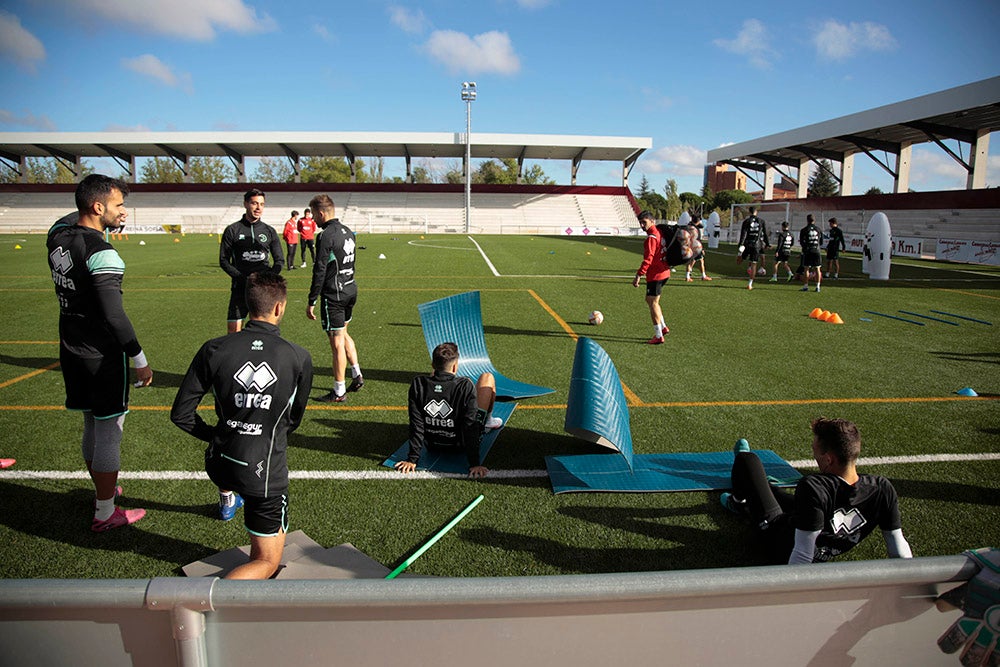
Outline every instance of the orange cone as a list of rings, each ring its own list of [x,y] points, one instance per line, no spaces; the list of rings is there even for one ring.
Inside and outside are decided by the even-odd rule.
[[[833,324],[844,324],[844,322],[838,313],[833,313],[831,317],[826,321]]]
[[[809,313],[809,317],[813,319],[818,319],[819,315],[823,312],[820,308],[815,308]]]
[[[832,315],[833,314],[829,311],[824,310],[820,314],[817,319],[821,320],[819,321],[827,322]]]

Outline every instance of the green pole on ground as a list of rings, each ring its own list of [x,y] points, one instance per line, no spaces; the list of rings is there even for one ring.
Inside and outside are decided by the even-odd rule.
[[[484,496],[480,494],[446,525],[422,545],[409,557],[394,570],[385,577],[386,580],[394,579],[422,555],[427,550],[449,531],[483,500]]]

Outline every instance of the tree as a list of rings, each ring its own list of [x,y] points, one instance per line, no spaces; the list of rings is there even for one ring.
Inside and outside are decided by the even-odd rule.
[[[872,186],[863,194],[868,195],[884,194],[882,190],[877,186]]]
[[[412,173],[413,182],[424,184],[433,182],[433,177],[430,171],[426,168],[422,166],[417,166],[412,169],[411,175]]]
[[[809,180],[808,195],[811,197],[821,197],[836,196],[840,189],[836,179],[833,175],[831,163],[826,158],[819,161],[819,167],[812,175]]]
[[[735,190],[722,190],[715,194],[713,202],[714,208],[728,213],[732,204],[746,204],[754,201],[753,196],[742,190],[733,189]]]
[[[289,162],[283,158],[262,157],[252,175],[252,181],[260,183],[273,183],[292,182],[294,179],[294,172]]]
[[[188,163],[188,171],[192,181],[196,183],[220,183],[236,181],[236,170],[226,158],[215,156],[198,156],[190,159]]]
[[[300,170],[301,182],[345,183],[351,182],[351,167],[343,157],[311,156],[304,159]],[[356,164],[357,173],[356,182],[366,182],[367,178],[363,161],[357,159]]]
[[[638,190],[636,194],[636,199],[643,199],[652,191],[649,185],[649,181],[644,173],[640,182]]]
[[[170,158],[157,156],[144,161],[140,170],[139,181],[143,183],[181,183],[184,179],[184,174],[174,161]]]
[[[665,217],[669,220],[677,220],[682,212],[683,208],[680,198],[677,192],[677,182],[673,179],[668,179],[664,189],[666,194],[666,204]]]
[[[679,198],[683,208],[690,211],[699,212],[708,205],[704,198],[697,194],[689,192],[684,192],[679,194]]]
[[[60,161],[53,158],[27,158],[26,163],[27,179],[29,183],[64,184],[76,183],[77,179],[73,172]],[[80,179],[95,172],[93,168],[85,164],[80,164]]]
[[[507,158],[499,160],[493,159],[483,161],[473,173],[472,178],[473,183],[498,184],[516,184],[518,180],[518,173],[519,169],[517,160],[513,158]],[[521,174],[521,181],[525,184],[554,184],[553,180],[546,177],[540,165],[534,164]]]

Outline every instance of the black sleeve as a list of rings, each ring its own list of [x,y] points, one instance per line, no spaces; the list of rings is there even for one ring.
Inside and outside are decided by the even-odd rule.
[[[93,275],[93,284],[96,300],[107,323],[117,341],[129,357],[133,357],[142,351],[133,327],[123,308],[121,287],[122,275],[108,274]]]
[[[309,395],[312,385],[313,368],[310,354],[302,348],[299,353],[304,355],[301,360],[301,370],[297,380],[296,395],[290,413],[290,419],[289,432],[293,431],[298,428],[304,415]]]
[[[228,226],[224,231],[220,242],[219,261],[220,266],[231,278],[239,279],[243,277],[242,273],[233,265],[230,259],[232,252],[233,236]]]
[[[425,444],[423,415],[420,404],[419,387],[417,380],[415,379],[411,383],[408,394],[409,432],[409,451],[407,457],[407,461],[414,463],[418,462]]]
[[[211,381],[207,360],[207,343],[199,351],[193,360],[179,388],[171,409],[170,418],[172,422],[182,430],[203,441],[210,442],[213,436],[214,429],[205,422],[197,413],[197,408],[205,394],[211,390]]]
[[[311,285],[308,298],[308,305],[314,305],[320,296],[326,275],[329,252],[327,248],[328,239],[325,243],[324,241],[327,237],[326,233],[320,235],[316,243],[316,253],[313,265],[313,273]]]
[[[272,271],[276,273],[280,273],[284,265],[284,257],[281,240],[281,237],[274,228],[269,227],[271,239],[270,242],[270,252],[273,260]]]

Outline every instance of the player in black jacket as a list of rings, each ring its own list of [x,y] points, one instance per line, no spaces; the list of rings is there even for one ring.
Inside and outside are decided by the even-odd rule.
[[[465,451],[470,468],[469,477],[484,477],[489,471],[480,461],[480,441],[485,430],[500,428],[503,424],[499,418],[490,417],[496,396],[494,376],[489,373],[482,373],[474,386],[469,378],[456,376],[458,361],[458,346],[451,341],[437,345],[432,354],[433,375],[417,376],[411,383],[408,397],[409,419],[409,452],[406,460],[397,462],[394,467],[401,472],[413,472],[425,446],[435,448],[457,448]]]
[[[221,236],[219,261],[220,266],[231,278],[231,292],[227,315],[227,332],[232,333],[238,332],[248,314],[246,298],[246,278],[253,273],[269,268],[268,255],[271,259],[270,268],[276,273],[280,272],[284,261],[280,237],[274,229],[261,220],[265,202],[265,193],[253,187],[244,194],[245,214],[240,220],[229,225]]]
[[[251,562],[228,573],[227,578],[269,578],[280,564],[288,522],[288,502],[287,435],[298,427],[303,416],[312,380],[312,362],[308,351],[282,338],[278,327],[287,306],[287,286],[284,278],[267,270],[250,275],[246,286],[251,319],[241,332],[207,341],[195,356],[176,395],[170,415],[174,425],[209,444],[205,454],[205,467],[210,478],[220,489],[220,517],[227,521],[239,506],[245,503],[244,522],[251,535]],[[205,422],[196,411],[201,400],[208,391],[214,395],[217,422],[213,427]]]
[[[827,266],[827,272],[835,280],[839,278],[839,255],[841,251],[846,251],[846,244],[843,232],[839,227],[836,218],[830,218],[829,221],[830,228],[828,233],[829,238],[826,250]]]
[[[756,208],[752,206],[749,210],[749,215],[742,223],[738,251],[737,264],[741,264],[744,259],[748,260],[750,264],[748,269],[749,281],[746,289],[752,290],[754,278],[756,274],[760,250],[764,248],[770,248],[765,221],[756,215]]]
[[[355,343],[347,329],[351,320],[358,292],[355,276],[356,241],[354,233],[335,217],[335,204],[327,194],[314,196],[309,205],[317,225],[323,230],[319,238],[313,268],[313,276],[308,298],[307,317],[311,320],[316,320],[315,307],[319,301],[322,328],[327,332],[332,352],[334,381],[333,390],[316,399],[323,402],[342,402],[346,400],[346,393],[360,390],[364,384]],[[346,369],[350,366],[352,378],[351,386],[345,386]]]
[[[122,283],[125,265],[118,253],[104,238],[104,230],[121,228],[128,214],[124,202],[129,187],[121,180],[94,173],[79,182],[75,196],[78,211],[57,221],[49,231],[47,239],[48,261],[59,304],[60,363],[66,388],[66,408],[83,412],[82,454],[95,487],[96,502],[92,530],[100,532],[134,523],[145,515],[145,510],[116,508],[115,501],[121,490],[117,485],[123,424],[128,410],[129,385],[128,358],[136,369],[137,387],[151,384],[153,374],[122,304]]]
[[[789,230],[789,224],[786,220],[781,223],[781,230],[776,239],[776,251],[774,260],[773,275],[769,282],[777,282],[779,264],[783,263],[788,275],[787,281],[791,281],[794,275],[790,268],[789,262],[791,251],[795,240],[794,236]]]
[[[745,440],[737,441],[732,472],[732,493],[724,493],[720,499],[725,508],[749,516],[757,528],[770,562],[790,564],[824,562],[850,550],[877,528],[881,529],[889,557],[911,558],[911,549],[902,534],[897,492],[885,477],[857,473],[856,462],[860,454],[861,440],[857,427],[848,420],[819,418],[810,423],[813,434],[812,452],[820,472],[799,479],[794,496],[770,485],[760,459],[750,450]]]
[[[822,279],[822,261],[820,255],[820,250],[822,243],[822,233],[815,224],[813,214],[807,214],[807,225],[800,230],[799,237],[799,243],[802,250],[802,261],[804,286],[801,291],[808,291],[808,284],[810,273],[814,271],[816,276],[816,292],[820,292]]]

